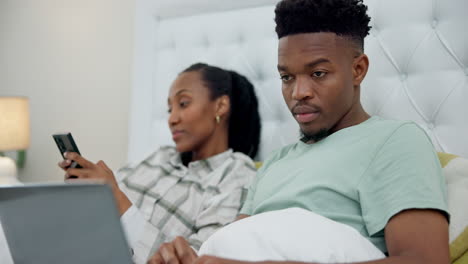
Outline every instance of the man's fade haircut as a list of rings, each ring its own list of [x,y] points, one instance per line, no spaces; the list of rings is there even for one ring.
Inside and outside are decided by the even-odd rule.
[[[276,5],[275,13],[276,31],[279,39],[283,37],[296,34],[307,33],[329,32],[337,34],[339,36],[348,37],[357,44],[361,52],[364,50],[364,38],[369,34],[370,26],[369,27],[370,18],[367,14],[367,6],[363,4],[363,0],[283,0]]]

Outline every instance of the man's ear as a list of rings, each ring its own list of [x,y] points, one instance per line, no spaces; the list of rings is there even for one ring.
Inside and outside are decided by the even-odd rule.
[[[352,68],[353,76],[353,86],[355,87],[359,87],[366,75],[369,67],[369,60],[367,56],[368,55],[362,54],[357,57],[354,60]]]
[[[231,107],[230,105],[230,101],[229,96],[225,95],[222,96],[216,99],[216,112],[215,110],[216,115],[221,117],[222,118],[226,118],[227,114],[228,114]]]

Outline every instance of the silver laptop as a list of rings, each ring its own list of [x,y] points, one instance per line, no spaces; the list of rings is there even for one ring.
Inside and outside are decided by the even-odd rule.
[[[122,264],[132,263],[130,250],[123,232],[114,200],[110,187],[100,184],[75,184],[68,184],[29,185],[10,187],[0,187],[0,220],[12,258],[14,263],[66,263],[70,264],[79,263],[109,263]]]

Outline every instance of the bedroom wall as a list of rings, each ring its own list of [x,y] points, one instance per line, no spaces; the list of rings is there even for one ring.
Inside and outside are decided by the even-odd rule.
[[[56,165],[60,158],[58,151],[51,137],[54,132],[69,131],[73,133],[82,154],[94,161],[102,159],[115,169],[124,164],[127,156],[129,99],[131,83],[133,29],[135,1],[118,0],[0,0],[0,96],[9,95],[20,95],[29,97],[31,114],[31,145],[27,152],[26,166],[19,171],[20,180],[27,182],[34,181],[60,181],[63,174]]]

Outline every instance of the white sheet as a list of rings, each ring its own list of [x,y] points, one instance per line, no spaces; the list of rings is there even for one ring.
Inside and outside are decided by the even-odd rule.
[[[309,211],[298,208],[291,208],[282,210],[269,212],[249,217],[231,224],[223,228],[210,237],[201,247],[198,255],[211,255],[225,258],[249,261],[282,260],[328,263],[343,263],[365,261],[380,259],[385,257],[383,253],[354,229],[346,225],[338,223]]]

